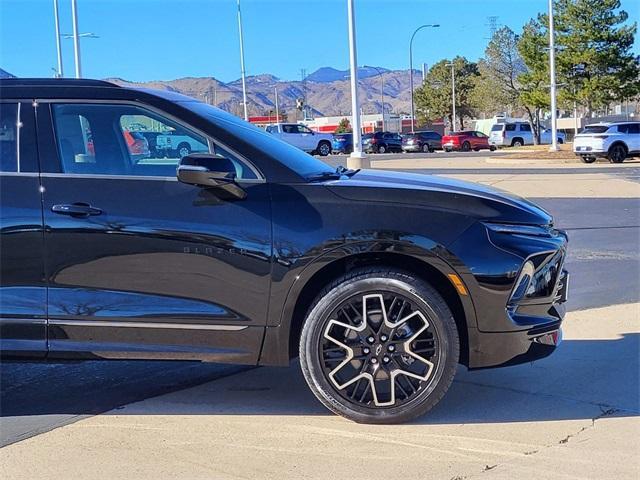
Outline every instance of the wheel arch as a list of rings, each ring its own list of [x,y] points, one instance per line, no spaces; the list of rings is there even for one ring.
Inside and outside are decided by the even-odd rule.
[[[468,365],[469,353],[469,337],[476,329],[475,311],[469,295],[463,299],[446,275],[456,272],[442,259],[433,255],[429,256],[419,256],[401,252],[374,252],[370,251],[343,256],[321,265],[316,265],[311,274],[298,281],[298,285],[293,287],[287,296],[279,325],[267,328],[259,361],[260,365],[287,365],[291,358],[297,357],[297,347],[302,327],[308,310],[323,287],[340,276],[356,268],[376,266],[392,267],[412,273],[434,287],[447,303],[454,317],[460,340],[460,363]]]
[[[622,140],[616,140],[610,145],[607,151],[608,152],[610,152],[612,148],[613,148],[616,146],[622,146],[627,154],[629,153],[629,149],[626,143]]]

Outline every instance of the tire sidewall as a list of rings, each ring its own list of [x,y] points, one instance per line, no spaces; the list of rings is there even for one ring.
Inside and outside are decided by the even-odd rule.
[[[319,299],[309,313],[302,331],[300,347],[301,364],[308,384],[324,405],[331,410],[337,413],[360,423],[396,423],[409,420],[424,413],[437,403],[449,387],[458,362],[459,350],[457,331],[450,312],[442,299],[432,299],[428,289],[420,288],[426,285],[421,282],[409,282],[393,277],[384,279],[381,275],[357,277],[336,286]],[[321,364],[319,345],[327,323],[329,314],[337,305],[354,296],[382,292],[391,292],[403,295],[420,307],[439,338],[439,361],[426,388],[418,397],[396,407],[370,408],[351,404],[341,396],[325,375]]]

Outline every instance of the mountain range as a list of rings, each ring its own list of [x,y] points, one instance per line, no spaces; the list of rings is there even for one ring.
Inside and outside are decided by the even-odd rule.
[[[299,114],[296,110],[296,99],[305,98],[309,111],[315,116],[330,116],[349,115],[351,110],[350,82],[348,70],[339,70],[329,67],[323,67],[310,74],[302,81],[287,81],[270,74],[255,75],[246,78],[247,100],[249,115],[267,115],[275,110],[275,96],[274,89],[277,88],[280,113],[286,112],[293,121]],[[393,71],[381,68],[380,73],[373,67],[360,67],[359,72],[359,85],[360,103],[363,113],[380,113],[382,102],[381,89],[384,96],[385,112],[406,113],[410,112],[410,87],[409,70],[399,70]],[[186,77],[173,80],[159,81],[133,82],[120,78],[107,78],[106,80],[124,86],[142,87],[163,89],[178,92],[208,102],[237,115],[242,114],[242,84],[240,79],[225,83],[213,77]],[[414,85],[419,86],[422,80],[421,72],[414,70]]]
[[[288,114],[290,120],[298,119],[302,114],[296,110],[296,99],[304,98],[309,112],[314,116],[332,116],[349,115],[351,110],[350,79],[349,70],[340,70],[330,67],[322,67],[310,74],[302,81],[285,81],[269,73],[246,77],[249,115],[267,115],[275,111],[275,88],[278,92],[279,112]],[[361,108],[364,114],[381,113],[383,95],[385,112],[404,113],[410,112],[410,87],[409,70],[392,70],[367,66],[359,68],[359,91]],[[135,82],[116,77],[104,79],[122,86],[153,88],[178,92],[208,102],[237,115],[242,115],[242,83],[240,79],[230,82],[223,82],[213,77],[186,77],[173,80],[156,80],[141,82]],[[414,85],[419,86],[422,80],[421,72],[414,69]],[[0,77],[14,77],[10,73],[0,69]]]

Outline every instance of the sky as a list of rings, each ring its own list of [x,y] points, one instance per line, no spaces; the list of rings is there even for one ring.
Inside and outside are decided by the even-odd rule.
[[[80,32],[92,32],[100,37],[81,40],[83,76],[93,78],[120,77],[132,81],[167,80],[183,77],[212,76],[226,83],[240,77],[239,44],[236,0],[77,0]],[[407,69],[409,62],[409,40],[415,28],[426,23],[440,23],[439,29],[422,29],[414,39],[414,67],[461,55],[475,61],[482,55],[490,34],[488,16],[497,16],[498,26],[506,25],[517,31],[531,18],[547,8],[547,0],[355,0],[358,59],[359,65],[371,65],[394,69]],[[299,80],[301,68],[309,74],[323,65],[346,70],[349,60],[346,0],[242,0],[246,75],[270,73],[284,80]],[[57,62],[56,57],[53,0],[0,0],[0,68],[19,76],[52,77]],[[62,33],[71,33],[71,0],[59,0]],[[73,41],[62,39],[65,76],[73,76]],[[622,0],[622,5],[633,19],[640,19],[640,1]],[[633,50],[640,53],[638,39]]]

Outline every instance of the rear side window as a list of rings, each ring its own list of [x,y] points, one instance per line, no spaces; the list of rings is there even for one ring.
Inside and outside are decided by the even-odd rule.
[[[623,124],[618,126],[618,132],[628,134],[639,134],[640,132],[640,124]]]
[[[0,103],[0,171],[5,172],[18,172],[18,148],[19,144],[18,111],[18,103]]]
[[[505,126],[505,130],[508,131],[515,131],[516,129],[516,125],[514,124],[506,124]]]
[[[531,128],[529,124],[520,124],[520,130],[526,132],[530,132],[531,130]]]

